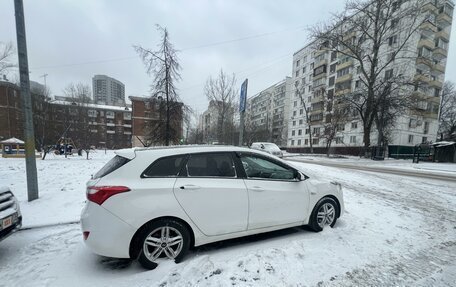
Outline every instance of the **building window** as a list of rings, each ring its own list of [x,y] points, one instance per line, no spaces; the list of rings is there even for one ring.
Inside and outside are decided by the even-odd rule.
[[[293,121],[292,125],[293,123],[293,126],[296,126],[296,121]]]
[[[331,52],[331,61],[332,61],[336,60],[337,56],[337,52],[336,51],[332,51],[334,52]]]
[[[319,139],[318,138],[314,138],[313,140],[312,138],[312,142],[314,145],[318,145],[319,143]]]
[[[296,110],[294,111],[293,112],[293,116],[296,116],[297,112]]]
[[[424,122],[424,134],[428,134],[429,130],[429,122]]]
[[[313,130],[313,135],[319,135],[320,133],[320,128],[318,127],[314,127]]]
[[[300,60],[297,60],[296,63],[296,67],[299,67],[300,63]]]
[[[297,107],[297,101],[294,101],[294,107]]]
[[[413,135],[409,135],[408,138],[408,143],[413,143],[414,139],[414,136]]]
[[[291,146],[294,146],[294,142],[296,141],[292,140],[291,141]]]
[[[91,117],[96,117],[97,115],[97,114],[96,110],[88,110],[88,116]]]
[[[348,67],[343,69],[342,69],[337,72],[337,77],[341,77],[350,73],[350,67]]]
[[[308,139],[305,139],[304,144],[307,145],[308,145]]]
[[[302,69],[302,74],[304,75],[306,73],[306,69],[305,65]]]
[[[333,86],[335,82],[335,76],[331,77],[329,79],[329,86]]]
[[[301,136],[302,134],[302,130],[300,128],[298,131],[298,135]]]
[[[303,113],[303,109],[300,109],[300,115],[304,114]]]
[[[295,77],[299,77],[299,70],[296,70],[295,75]]]
[[[393,76],[393,69],[388,69],[390,70],[385,71],[385,80],[391,79]]]
[[[427,137],[422,137],[422,143],[427,143],[428,140]]]
[[[393,46],[392,45],[397,43],[397,35],[394,35],[388,38],[388,42],[389,46]]]
[[[301,140],[299,139],[297,143],[299,147],[301,144]]]
[[[351,125],[351,129],[357,129],[358,127],[357,122],[352,122]]]
[[[292,136],[295,136],[295,130],[292,130]]]
[[[350,136],[350,143],[352,144],[356,144],[356,136]]]
[[[336,71],[336,64],[332,64],[331,66],[330,64],[330,73],[335,73]]]

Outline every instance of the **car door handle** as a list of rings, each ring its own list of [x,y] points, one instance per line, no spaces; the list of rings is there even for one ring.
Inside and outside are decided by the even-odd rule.
[[[261,192],[265,190],[265,189],[259,186],[254,186],[250,189],[257,192]]]
[[[180,189],[187,190],[196,190],[201,188],[200,186],[194,185],[189,185],[191,184],[187,185],[180,186]]]

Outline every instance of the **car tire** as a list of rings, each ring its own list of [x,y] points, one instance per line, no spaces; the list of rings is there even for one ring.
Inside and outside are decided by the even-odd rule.
[[[137,261],[145,268],[150,270],[154,269],[159,265],[155,262],[159,258],[166,258],[174,260],[177,263],[181,262],[188,251],[190,246],[191,237],[188,228],[178,221],[170,219],[166,219],[148,223],[143,229],[139,237],[140,238],[138,247],[141,250]]]
[[[318,201],[313,210],[310,219],[309,226],[313,231],[318,232],[322,231],[325,226],[333,227],[337,220],[337,216],[339,213],[339,207],[336,201],[329,197],[325,197]]]

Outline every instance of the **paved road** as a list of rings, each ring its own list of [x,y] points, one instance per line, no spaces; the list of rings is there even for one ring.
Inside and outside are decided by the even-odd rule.
[[[382,173],[398,175],[415,177],[432,179],[456,182],[456,175],[449,175],[438,173],[431,171],[419,171],[403,170],[394,168],[386,167],[368,166],[351,164],[336,162],[326,162],[318,161],[307,159],[295,159],[291,157],[287,157],[286,160],[291,161],[300,162],[325,166],[341,168],[358,170],[365,171]]]

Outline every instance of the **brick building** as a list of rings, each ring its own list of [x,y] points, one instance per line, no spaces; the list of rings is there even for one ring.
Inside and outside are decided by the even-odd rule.
[[[130,96],[132,111],[132,132],[132,147],[141,147],[145,145],[154,145],[163,144],[164,126],[166,122],[166,111],[165,101],[159,98],[151,98]],[[171,106],[171,139],[170,144],[178,144],[183,135],[183,103],[178,102]]]

